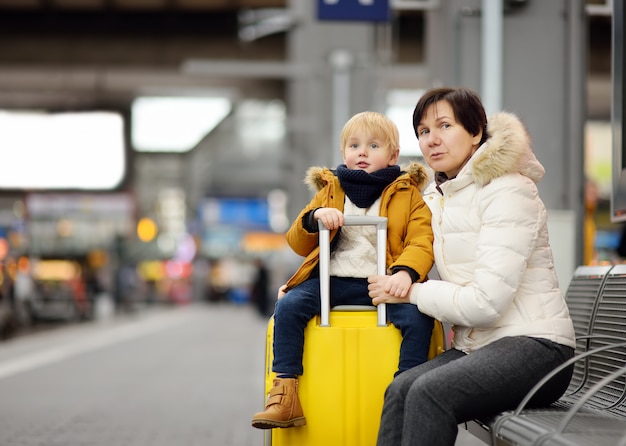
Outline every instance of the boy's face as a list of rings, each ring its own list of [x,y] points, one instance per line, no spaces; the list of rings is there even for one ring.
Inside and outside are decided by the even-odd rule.
[[[371,173],[396,164],[399,154],[398,149],[393,152],[385,145],[383,140],[372,135],[366,130],[360,130],[349,136],[346,141],[345,147],[342,148],[344,162],[348,169],[361,170]]]

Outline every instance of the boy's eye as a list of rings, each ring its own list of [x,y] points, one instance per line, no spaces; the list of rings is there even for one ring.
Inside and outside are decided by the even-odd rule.
[[[381,146],[377,145],[379,144],[374,143],[370,144],[370,148],[375,149],[379,148]]]

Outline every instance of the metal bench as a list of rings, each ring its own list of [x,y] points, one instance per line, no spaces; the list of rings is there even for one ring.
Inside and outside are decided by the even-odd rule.
[[[557,369],[539,384],[515,410],[501,414],[489,420],[477,420],[467,423],[468,430],[486,443],[499,446],[532,445],[626,445],[626,265],[610,266],[583,266],[576,270],[566,294],[566,298],[577,336],[576,357],[566,365],[574,364],[574,372],[569,388],[561,398],[549,407],[538,409],[525,408],[528,402],[539,387],[567,365]]]

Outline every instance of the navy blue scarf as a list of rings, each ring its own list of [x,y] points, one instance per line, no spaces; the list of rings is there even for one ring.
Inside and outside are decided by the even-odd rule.
[[[381,169],[372,173],[368,173],[362,170],[356,170],[348,169],[345,164],[340,164],[336,170],[339,181],[348,198],[359,208],[369,208],[378,198],[384,189],[396,179],[401,173],[400,167],[396,165]]]

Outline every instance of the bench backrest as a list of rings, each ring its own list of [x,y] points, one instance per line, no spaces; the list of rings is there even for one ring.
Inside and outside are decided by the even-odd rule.
[[[576,345],[576,353],[580,353],[588,350],[591,341],[585,337],[591,334],[594,314],[598,300],[608,274],[613,266],[580,266],[576,270],[568,287],[565,297],[573,323],[577,340]],[[576,399],[578,392],[585,388],[585,384],[588,376],[588,360],[576,362],[572,379],[564,399]]]
[[[592,349],[626,340],[626,264],[615,265],[608,273],[594,312],[589,348]],[[626,347],[621,346],[595,354],[589,357],[587,387],[591,386],[606,376],[626,366]],[[588,405],[595,406],[615,412],[621,416],[626,416],[626,409],[623,404],[626,394],[626,378],[622,375],[604,387],[594,395],[593,399],[589,401]]]

